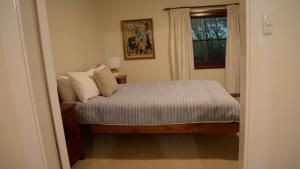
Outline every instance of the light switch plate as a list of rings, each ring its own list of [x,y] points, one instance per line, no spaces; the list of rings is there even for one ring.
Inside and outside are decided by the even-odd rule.
[[[273,26],[272,19],[271,15],[263,15],[262,20],[262,29],[263,35],[272,35]]]

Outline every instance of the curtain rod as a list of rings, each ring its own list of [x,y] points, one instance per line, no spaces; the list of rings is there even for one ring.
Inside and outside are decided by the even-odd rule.
[[[224,7],[230,5],[239,5],[239,3],[232,3],[228,4],[216,5],[202,6],[190,6],[192,7],[186,6],[171,8],[165,8],[164,11],[167,11],[173,9],[188,8],[194,9],[195,8],[209,8],[220,7]]]

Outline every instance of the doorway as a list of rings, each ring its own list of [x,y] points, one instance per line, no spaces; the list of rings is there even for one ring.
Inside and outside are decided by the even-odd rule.
[[[42,35],[42,41],[44,49],[44,50],[48,51],[48,57],[46,56],[47,63],[51,63],[50,66],[45,65],[48,76],[49,75],[50,79],[48,83],[52,83],[52,86],[55,82],[55,75],[57,71],[54,70],[55,65],[54,64],[52,60],[51,62],[52,56],[50,49],[49,51],[50,42],[48,38],[49,38],[49,33],[47,36],[47,32],[42,32],[42,34],[45,33],[45,35]],[[228,159],[230,160],[235,159],[233,160],[238,161],[238,139],[236,136],[230,137],[229,138],[225,136],[223,137],[225,138],[220,138],[226,140],[224,141],[226,142],[230,142],[235,143],[236,146],[225,146],[231,150],[228,150],[234,152],[234,155],[230,154],[226,154],[222,157],[214,156],[211,157],[213,158]],[[205,136],[204,134],[204,138],[199,137],[198,136],[194,137],[190,138],[192,137],[181,136],[178,138],[178,142],[174,142],[173,148],[177,146],[175,145],[180,145],[179,143],[183,142],[190,143],[198,139],[197,143],[199,140],[203,140],[208,139],[206,143],[205,141],[201,144],[208,146],[208,147],[213,146],[208,144],[209,143],[213,143],[215,139],[216,140],[221,139],[214,136]],[[53,90],[49,92],[53,94],[52,96],[53,98],[52,106],[54,107],[53,110],[56,110],[56,114],[54,118],[55,119],[59,119],[60,114],[58,101],[57,100],[55,94],[57,95],[57,91],[54,91],[57,89],[50,89],[51,87],[47,90]],[[120,142],[126,141],[124,142],[132,141],[133,144],[135,140],[131,138],[137,138],[135,137],[129,138],[123,137],[119,138],[119,136],[113,137],[105,136],[103,137],[107,140],[114,140],[121,145],[124,144]],[[157,138],[153,138],[149,136],[139,138],[142,140],[147,140],[150,142],[145,142],[145,144],[150,144],[155,145],[154,143],[158,140],[162,140],[166,142],[166,138],[162,136],[158,136]],[[43,13],[43,10],[45,10],[47,4],[42,2],[38,2],[38,7],[39,13]],[[41,29],[46,29],[44,26],[48,24],[44,21],[50,19],[44,15],[40,15],[39,21],[40,20],[42,19],[44,23],[40,25]],[[107,39],[108,43],[113,43],[108,41],[116,37],[112,34],[111,35],[107,35]],[[61,148],[66,144],[62,143],[65,139],[58,139],[58,142],[62,142],[57,144],[61,146]],[[92,143],[93,141],[102,143],[101,137],[99,138],[93,138]],[[133,156],[139,157],[142,152],[137,151],[136,154],[132,154],[131,156],[135,157]],[[191,159],[195,158],[195,154],[191,153],[192,154],[186,153],[188,154],[186,155],[191,157]],[[174,158],[176,158],[171,156],[173,156],[172,151],[166,152],[170,154],[170,159]],[[245,102],[245,95],[241,94],[242,98],[240,99]],[[61,126],[57,126],[56,124],[56,130],[62,131],[61,130]],[[64,161],[66,165],[67,164],[65,156],[67,155],[61,155],[64,156],[64,160],[61,161]],[[103,154],[98,155],[104,157],[107,155]],[[120,147],[125,147],[130,146],[125,144],[126,145],[124,145]],[[168,144],[166,148],[167,149],[171,149]],[[86,63],[89,64],[94,64],[95,66],[95,62],[91,62],[93,63]],[[238,166],[238,162],[236,162],[235,166],[237,167]],[[117,157],[121,155],[116,154],[116,158]],[[87,139],[86,142],[92,141]],[[242,142],[240,146],[244,146]],[[121,151],[125,151],[126,149],[122,150],[118,149]],[[44,55],[47,55],[47,52],[45,52]],[[60,133],[60,138],[62,135],[62,133]],[[176,140],[175,138],[171,137],[168,139],[172,138]],[[207,153],[203,153],[205,154],[209,154],[208,151]],[[148,157],[151,159],[153,156]],[[241,5],[245,5],[242,2]],[[85,27],[84,27],[84,29],[89,29]],[[108,145],[108,147],[114,145]],[[93,154],[93,151],[91,151],[91,154]],[[158,152],[153,152],[154,154]],[[50,24],[50,29],[51,29],[51,25]],[[50,36],[51,34],[51,30],[50,31]],[[77,64],[81,64],[79,63],[74,63]],[[159,154],[156,155],[159,157]],[[65,32],[63,33],[67,33],[69,32]],[[47,44],[49,45],[47,48]],[[189,149],[193,149],[192,147]],[[88,68],[89,66],[85,67]],[[141,147],[143,147],[142,144]],[[82,17],[84,16],[79,16]],[[85,18],[80,18],[83,19]],[[141,150],[143,149],[138,149]]]

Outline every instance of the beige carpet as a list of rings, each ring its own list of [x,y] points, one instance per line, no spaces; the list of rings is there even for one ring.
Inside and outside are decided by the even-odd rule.
[[[86,160],[78,161],[71,169],[238,169],[238,135],[234,134],[202,134],[200,135],[102,135],[86,137],[84,143],[86,155]]]

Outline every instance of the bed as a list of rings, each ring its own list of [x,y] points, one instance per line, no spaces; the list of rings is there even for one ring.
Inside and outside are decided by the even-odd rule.
[[[123,84],[119,85],[119,89],[110,97],[97,96],[84,103],[77,103],[75,108],[77,119],[81,129],[94,134],[181,134],[204,133],[216,133],[239,132],[239,123],[240,105],[218,82],[207,80],[190,80],[188,81],[171,81],[152,83],[147,83]]]

